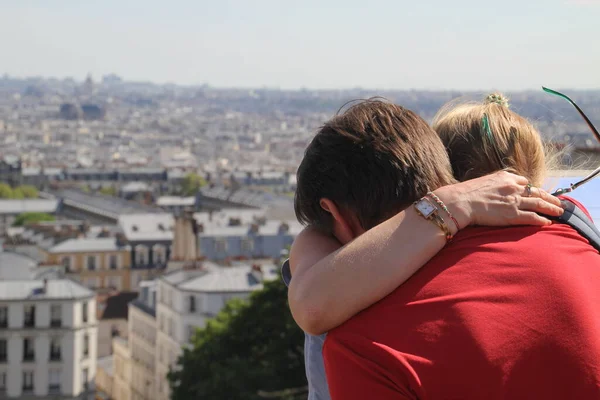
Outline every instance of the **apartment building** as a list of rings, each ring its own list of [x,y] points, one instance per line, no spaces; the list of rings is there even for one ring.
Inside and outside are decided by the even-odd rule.
[[[131,400],[151,400],[155,398],[155,381],[156,322],[155,314],[156,304],[156,281],[144,281],[141,286],[139,298],[129,304],[129,343],[131,370]]]
[[[66,270],[70,274],[85,286],[91,289],[111,288],[120,291],[127,291],[132,290],[131,283],[131,267],[130,246],[113,237],[107,238],[76,238],[67,240],[54,246],[47,250],[46,259],[46,264],[62,265]]]
[[[69,280],[58,279],[56,280],[8,280],[0,281],[0,397],[23,399],[35,398],[40,399],[93,399],[95,390],[97,323],[95,315],[95,301],[93,292],[77,283]]]
[[[244,265],[229,267],[210,266],[207,263],[203,269],[195,270],[180,270],[164,275],[157,280],[158,302],[156,308],[156,320],[157,326],[155,354],[156,358],[155,367],[156,399],[165,400],[169,399],[169,386],[166,377],[170,366],[174,366],[182,351],[182,347],[188,345],[196,329],[204,327],[208,318],[213,317],[221,310],[227,301],[233,298],[248,298],[251,292],[262,288],[262,281],[276,279],[279,275],[278,269],[273,265],[254,266]]]
[[[129,308],[127,340],[118,336],[112,339],[112,355],[99,360],[97,380],[98,387],[102,392],[105,398],[111,398],[117,400],[152,400],[156,399],[155,386],[155,374],[156,322],[155,316],[156,298],[156,281],[143,281],[140,286],[140,293],[137,299],[129,303]]]
[[[234,258],[256,259],[261,258],[270,258],[277,259],[283,250],[292,244],[294,239],[301,231],[303,227],[297,221],[283,221],[269,220],[264,222],[237,226],[221,226],[209,224],[202,226],[198,234],[198,247],[200,254],[210,260],[222,260]]]

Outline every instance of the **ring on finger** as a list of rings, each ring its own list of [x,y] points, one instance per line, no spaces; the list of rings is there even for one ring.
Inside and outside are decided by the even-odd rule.
[[[533,185],[530,183],[528,183],[525,187],[525,197],[531,197],[532,195],[532,191]]]

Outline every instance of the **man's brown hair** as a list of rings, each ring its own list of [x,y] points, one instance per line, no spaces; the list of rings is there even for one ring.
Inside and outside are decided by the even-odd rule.
[[[454,182],[447,153],[438,136],[425,121],[413,112],[402,107],[379,99],[369,99],[355,104],[326,123],[317,133],[307,148],[297,173],[297,188],[295,196],[295,212],[299,221],[322,229],[328,233],[332,233],[333,223],[331,215],[320,207],[320,199],[326,198],[345,208],[355,212],[363,228],[369,229],[407,207],[429,191]]]

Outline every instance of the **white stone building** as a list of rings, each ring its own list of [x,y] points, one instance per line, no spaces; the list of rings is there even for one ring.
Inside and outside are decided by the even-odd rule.
[[[156,323],[157,321],[155,376],[157,400],[169,400],[169,386],[166,376],[169,370],[169,366],[174,366],[182,351],[182,347],[188,345],[196,329],[204,327],[208,318],[213,317],[222,309],[226,301],[233,298],[248,298],[252,291],[262,288],[262,281],[278,278],[279,270],[273,265],[258,267],[254,267],[247,265],[241,265],[230,267],[207,266],[202,270],[180,270],[164,275],[157,280],[158,303],[156,309]]]
[[[94,292],[70,280],[62,279],[53,280],[8,280],[0,281],[0,397],[23,399],[32,397],[46,399],[94,398],[97,349],[97,325]]]

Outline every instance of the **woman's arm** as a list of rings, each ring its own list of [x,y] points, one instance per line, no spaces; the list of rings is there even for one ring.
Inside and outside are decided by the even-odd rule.
[[[434,224],[417,215],[412,206],[366,232],[343,247],[336,239],[309,227],[299,234],[292,246],[290,257],[293,278],[289,290],[289,304],[295,320],[302,329],[311,334],[321,334],[337,326],[355,314],[386,296],[404,282],[443,248],[446,242],[443,232]],[[551,222],[535,213],[559,216],[562,212],[559,200],[541,190],[532,191],[535,197],[524,197],[527,179],[505,172],[500,172],[488,176],[441,188],[435,191],[457,219],[461,227],[474,224],[492,226],[517,225],[545,225]],[[449,227],[456,229],[450,222]]]

